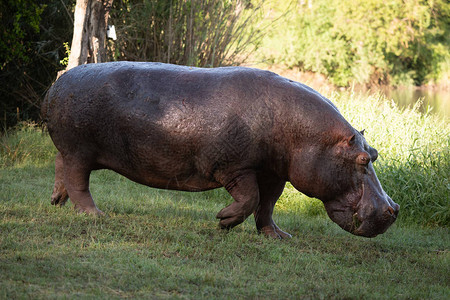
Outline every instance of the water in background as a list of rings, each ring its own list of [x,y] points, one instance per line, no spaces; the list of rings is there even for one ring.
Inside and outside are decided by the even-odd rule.
[[[388,99],[392,99],[400,108],[413,107],[419,100],[422,101],[419,110],[424,113],[428,112],[432,114],[435,114],[445,119],[450,119],[450,84],[446,83],[441,88],[422,88],[412,87],[392,88],[386,87],[378,89],[372,90],[373,93],[381,92],[386,95]],[[271,65],[267,69],[288,78],[305,84],[322,93],[328,94],[337,90],[346,90],[344,89],[338,89],[332,85],[327,81],[326,77],[320,74],[308,72],[302,72],[297,68],[288,69],[275,65]],[[363,87],[358,87],[355,86],[347,88],[356,92],[367,93],[367,89]],[[431,112],[429,109],[431,106]]]
[[[422,102],[419,107],[419,111],[424,113],[428,112],[434,114],[436,114],[446,119],[450,119],[450,90],[446,89],[427,89],[405,88],[390,89],[382,89],[382,92],[390,99],[391,99],[401,108],[414,106],[417,102],[421,100]],[[431,112],[428,111],[431,109]]]

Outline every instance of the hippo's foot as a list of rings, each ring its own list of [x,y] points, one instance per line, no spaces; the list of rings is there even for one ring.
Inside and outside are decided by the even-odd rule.
[[[226,189],[235,200],[231,204],[224,208],[217,214],[216,218],[220,219],[219,226],[224,229],[230,229],[240,224],[250,215],[254,212],[259,201],[258,188],[255,173],[250,171],[244,171],[237,175],[238,176],[231,177],[232,179],[227,181],[224,185]]]
[[[283,239],[292,238],[292,235],[283,231],[274,223],[271,223],[273,224],[258,229],[258,231],[268,237],[278,239]]]
[[[90,165],[90,157],[66,156],[63,158],[59,152],[55,162],[55,189],[54,193],[55,197],[55,203],[60,203],[62,198],[58,196],[65,193],[70,198],[76,211],[80,213],[84,213],[95,216],[101,216],[105,214],[98,209],[93,200],[89,190],[89,178],[91,170]],[[58,183],[62,182],[62,178],[64,183],[59,186]],[[53,202],[53,196],[52,198],[52,204]]]
[[[106,214],[100,210],[96,207],[82,207],[76,204],[75,203],[74,208],[78,213],[85,213],[89,215],[91,215],[95,217],[99,216],[103,216]]]
[[[56,206],[60,206],[60,207],[65,205],[69,197],[66,189],[65,188],[63,183],[61,182],[55,182],[55,183],[53,191],[51,198],[51,204]]]

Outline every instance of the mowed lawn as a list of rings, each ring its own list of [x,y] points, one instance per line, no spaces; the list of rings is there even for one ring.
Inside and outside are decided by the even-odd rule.
[[[329,299],[450,299],[450,236],[447,228],[434,228],[412,227],[397,221],[384,235],[371,239],[354,236],[342,230],[322,212],[308,214],[281,204],[276,207],[275,219],[279,226],[293,235],[293,239],[281,241],[269,239],[257,234],[252,217],[229,232],[218,229],[215,214],[232,200],[223,189],[200,193],[173,192],[153,189],[136,184],[110,171],[94,171],[91,180],[91,190],[98,206],[106,213],[106,217],[96,218],[75,213],[70,204],[60,209],[50,205],[53,177],[53,164],[47,163],[0,168],[0,299],[31,298],[35,299],[72,298],[228,299]],[[298,202],[313,201],[299,196]]]

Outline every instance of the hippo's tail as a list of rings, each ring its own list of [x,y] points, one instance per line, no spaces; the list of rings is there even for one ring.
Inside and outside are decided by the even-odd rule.
[[[48,116],[47,114],[49,102],[48,100],[49,96],[49,92],[48,90],[44,98],[44,99],[41,104],[40,116],[43,124],[46,124],[48,120]]]
[[[48,114],[51,100],[55,95],[55,89],[54,87],[56,83],[57,85],[58,80],[65,74],[67,70],[61,70],[63,71],[59,71],[55,80],[52,85],[47,91],[43,101],[42,100],[40,114],[41,120],[44,125],[46,125],[49,119],[49,118]]]

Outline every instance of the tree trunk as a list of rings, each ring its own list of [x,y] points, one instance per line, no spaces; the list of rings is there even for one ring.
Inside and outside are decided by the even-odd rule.
[[[74,30],[73,37],[67,70],[79,65],[89,63],[98,63],[106,61],[106,32],[109,13],[113,0],[77,0],[76,3],[74,21]]]

